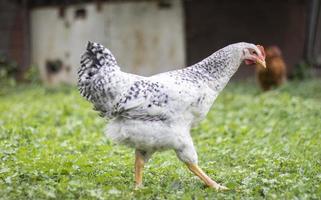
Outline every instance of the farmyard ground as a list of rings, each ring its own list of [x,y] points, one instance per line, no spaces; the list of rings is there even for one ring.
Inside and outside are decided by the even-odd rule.
[[[176,157],[174,152],[170,151],[155,154],[146,167],[144,177],[145,187],[137,191],[133,190],[133,173],[134,153],[132,149],[116,145],[105,139],[103,132],[105,123],[80,96],[75,88],[64,87],[57,89],[51,89],[34,86],[20,86],[15,89],[0,87],[0,199],[178,199],[216,199],[258,199],[262,198],[275,199],[321,199],[321,79],[303,82],[291,82],[280,89],[263,94],[259,92],[254,83],[243,83],[237,82],[229,84],[215,103],[207,119],[191,132],[199,155],[199,165],[214,179],[231,189],[226,192],[217,192],[204,186],[197,178],[192,175]]]

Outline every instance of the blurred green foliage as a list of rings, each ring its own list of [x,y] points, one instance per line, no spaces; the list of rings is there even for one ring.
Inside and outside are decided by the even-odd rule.
[[[17,63],[14,62],[6,58],[5,56],[1,55],[0,56],[0,84],[7,84],[11,86],[14,86],[16,83],[15,79],[18,71],[18,67]]]
[[[294,68],[291,76],[293,77],[290,77],[296,80],[303,80],[311,78],[312,76],[311,72],[312,66],[308,63],[304,61],[300,61]]]
[[[0,83],[3,87],[6,86],[12,87],[17,85],[17,81],[16,81],[19,71],[19,67],[16,62],[9,59],[2,55],[0,55]],[[40,76],[38,67],[34,66],[29,66],[25,72],[24,73],[22,78],[21,76],[21,81],[25,83],[40,83]]]
[[[33,83],[39,83],[41,82],[40,78],[40,74],[39,69],[37,66],[32,66],[34,65],[30,66],[24,76],[24,78],[27,82],[35,84]]]
[[[48,89],[38,86],[19,86],[10,92],[0,95],[0,199],[319,199],[321,195],[321,95],[321,79],[301,82],[290,82],[279,89],[262,94],[252,82],[237,82],[229,84],[216,101],[206,120],[193,130],[192,134],[199,156],[199,165],[214,179],[231,189],[226,192],[218,192],[203,185],[176,157],[174,152],[170,151],[155,154],[145,168],[144,181],[145,187],[137,191],[133,189],[133,177],[134,151],[125,147],[116,145],[107,140],[103,133],[106,122],[93,111],[90,104],[82,99],[74,87],[65,87],[61,89]]]

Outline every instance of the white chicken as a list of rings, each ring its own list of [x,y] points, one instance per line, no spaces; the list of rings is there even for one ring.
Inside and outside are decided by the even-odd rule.
[[[94,109],[100,112],[101,116],[109,119],[106,134],[113,141],[135,148],[135,186],[139,188],[142,184],[143,167],[154,152],[173,148],[181,161],[208,186],[217,189],[227,189],[220,185],[207,176],[198,166],[198,159],[189,130],[205,118],[214,101],[244,60],[246,64],[258,63],[265,68],[265,54],[262,46],[242,42],[230,45],[217,51],[200,62],[189,67],[148,77],[144,77],[122,72],[111,52],[100,44],[88,42],[87,48],[81,59],[81,66],[78,72],[79,78],[78,85],[81,95],[94,104]]]

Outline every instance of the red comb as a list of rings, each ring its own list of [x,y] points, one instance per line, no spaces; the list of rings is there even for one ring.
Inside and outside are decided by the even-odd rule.
[[[265,59],[266,55],[265,52],[264,47],[260,45],[256,45],[259,49],[261,52],[264,59]]]

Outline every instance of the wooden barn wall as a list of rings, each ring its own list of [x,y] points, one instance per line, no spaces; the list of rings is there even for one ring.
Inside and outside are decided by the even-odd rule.
[[[316,24],[315,37],[313,41],[314,46],[313,49],[312,55],[311,55],[313,59],[313,63],[319,68],[320,71],[321,67],[321,1],[318,6],[318,14],[316,20]]]
[[[112,51],[116,58],[118,63],[124,71],[134,73],[141,75],[151,75],[157,73],[179,68],[185,66],[184,20],[182,0],[175,0],[168,4],[162,5],[155,1],[145,1],[135,2],[129,1],[119,2],[103,2],[99,8],[96,4],[91,3],[70,5],[61,10],[58,6],[38,7],[31,9],[31,36],[32,54],[31,59],[33,64],[39,67],[42,79],[49,84],[54,84],[63,82],[72,84],[77,82],[77,70],[79,66],[80,56],[84,51],[87,41],[93,41],[101,43]],[[59,68],[59,70],[49,70],[52,68]]]
[[[27,67],[29,63],[28,47],[28,43],[29,37],[27,32],[28,30],[28,22],[27,15],[26,11],[22,5],[18,5],[12,2],[13,1],[0,0],[0,56],[4,57],[8,59],[17,64],[18,64],[20,71],[17,78],[19,79],[21,74]]]
[[[186,0],[184,3],[185,11],[187,59],[187,64],[192,64],[200,60],[214,52],[214,51],[231,43],[244,41],[261,44],[265,46],[272,45],[278,45],[283,52],[284,57],[290,71],[302,59],[305,36],[306,20],[306,0],[286,0],[282,1],[274,0],[244,0],[240,1],[228,0]],[[254,67],[243,66],[236,74],[235,78],[245,78],[253,76],[254,72]]]

